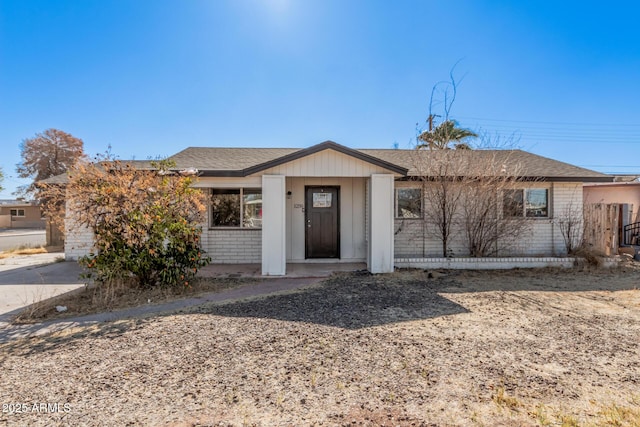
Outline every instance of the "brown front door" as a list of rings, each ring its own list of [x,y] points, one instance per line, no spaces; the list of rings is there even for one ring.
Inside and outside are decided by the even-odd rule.
[[[306,188],[305,218],[306,258],[340,258],[339,243],[339,187],[329,187],[315,186]]]

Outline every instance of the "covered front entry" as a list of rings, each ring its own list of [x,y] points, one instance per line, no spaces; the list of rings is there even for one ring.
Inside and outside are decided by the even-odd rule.
[[[406,175],[405,169],[328,141],[310,149],[284,156],[276,161],[266,163],[263,169],[250,171],[262,178],[262,227],[261,231],[262,275],[285,275],[288,263],[365,263],[372,273],[393,272],[394,229],[393,214],[394,177]]]
[[[339,187],[311,186],[306,186],[305,191],[306,196],[305,207],[305,258],[340,258],[340,223]]]

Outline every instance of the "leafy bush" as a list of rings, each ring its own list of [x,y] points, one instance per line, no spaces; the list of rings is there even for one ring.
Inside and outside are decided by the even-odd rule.
[[[202,215],[206,209],[204,204],[205,196],[200,190],[193,188],[194,177],[184,176],[170,170],[173,165],[165,161],[153,163],[154,169],[137,169],[132,164],[110,159],[108,155],[97,162],[78,165],[70,175],[67,187],[67,203],[74,217],[68,219],[73,229],[89,228],[94,233],[94,251],[78,261],[88,270],[87,276],[102,284],[129,283],[142,287],[165,286],[188,286],[199,269],[209,263],[210,259],[202,253],[200,242]]]

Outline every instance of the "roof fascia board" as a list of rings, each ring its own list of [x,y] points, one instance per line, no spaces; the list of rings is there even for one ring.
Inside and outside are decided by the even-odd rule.
[[[597,182],[606,183],[613,182],[613,178],[607,177],[539,177],[516,177],[515,180],[521,182]],[[418,175],[411,175],[407,176],[401,177],[395,180],[402,181],[417,181],[423,179]],[[466,177],[461,176],[454,178],[460,180]],[[427,176],[425,178],[429,179],[434,177]]]
[[[203,170],[197,175],[204,177],[242,177],[246,176],[242,170]]]
[[[607,177],[527,177],[523,180],[528,181],[534,181],[559,182],[613,182],[613,178]]]

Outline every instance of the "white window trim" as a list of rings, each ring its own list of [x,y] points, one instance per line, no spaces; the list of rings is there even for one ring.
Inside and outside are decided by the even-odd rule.
[[[10,209],[10,215],[13,217],[18,218],[22,218],[26,216],[25,214],[25,210],[23,209],[19,209],[15,208],[17,209]],[[16,214],[14,215],[13,213],[15,210]],[[19,213],[22,212],[22,214]]]

